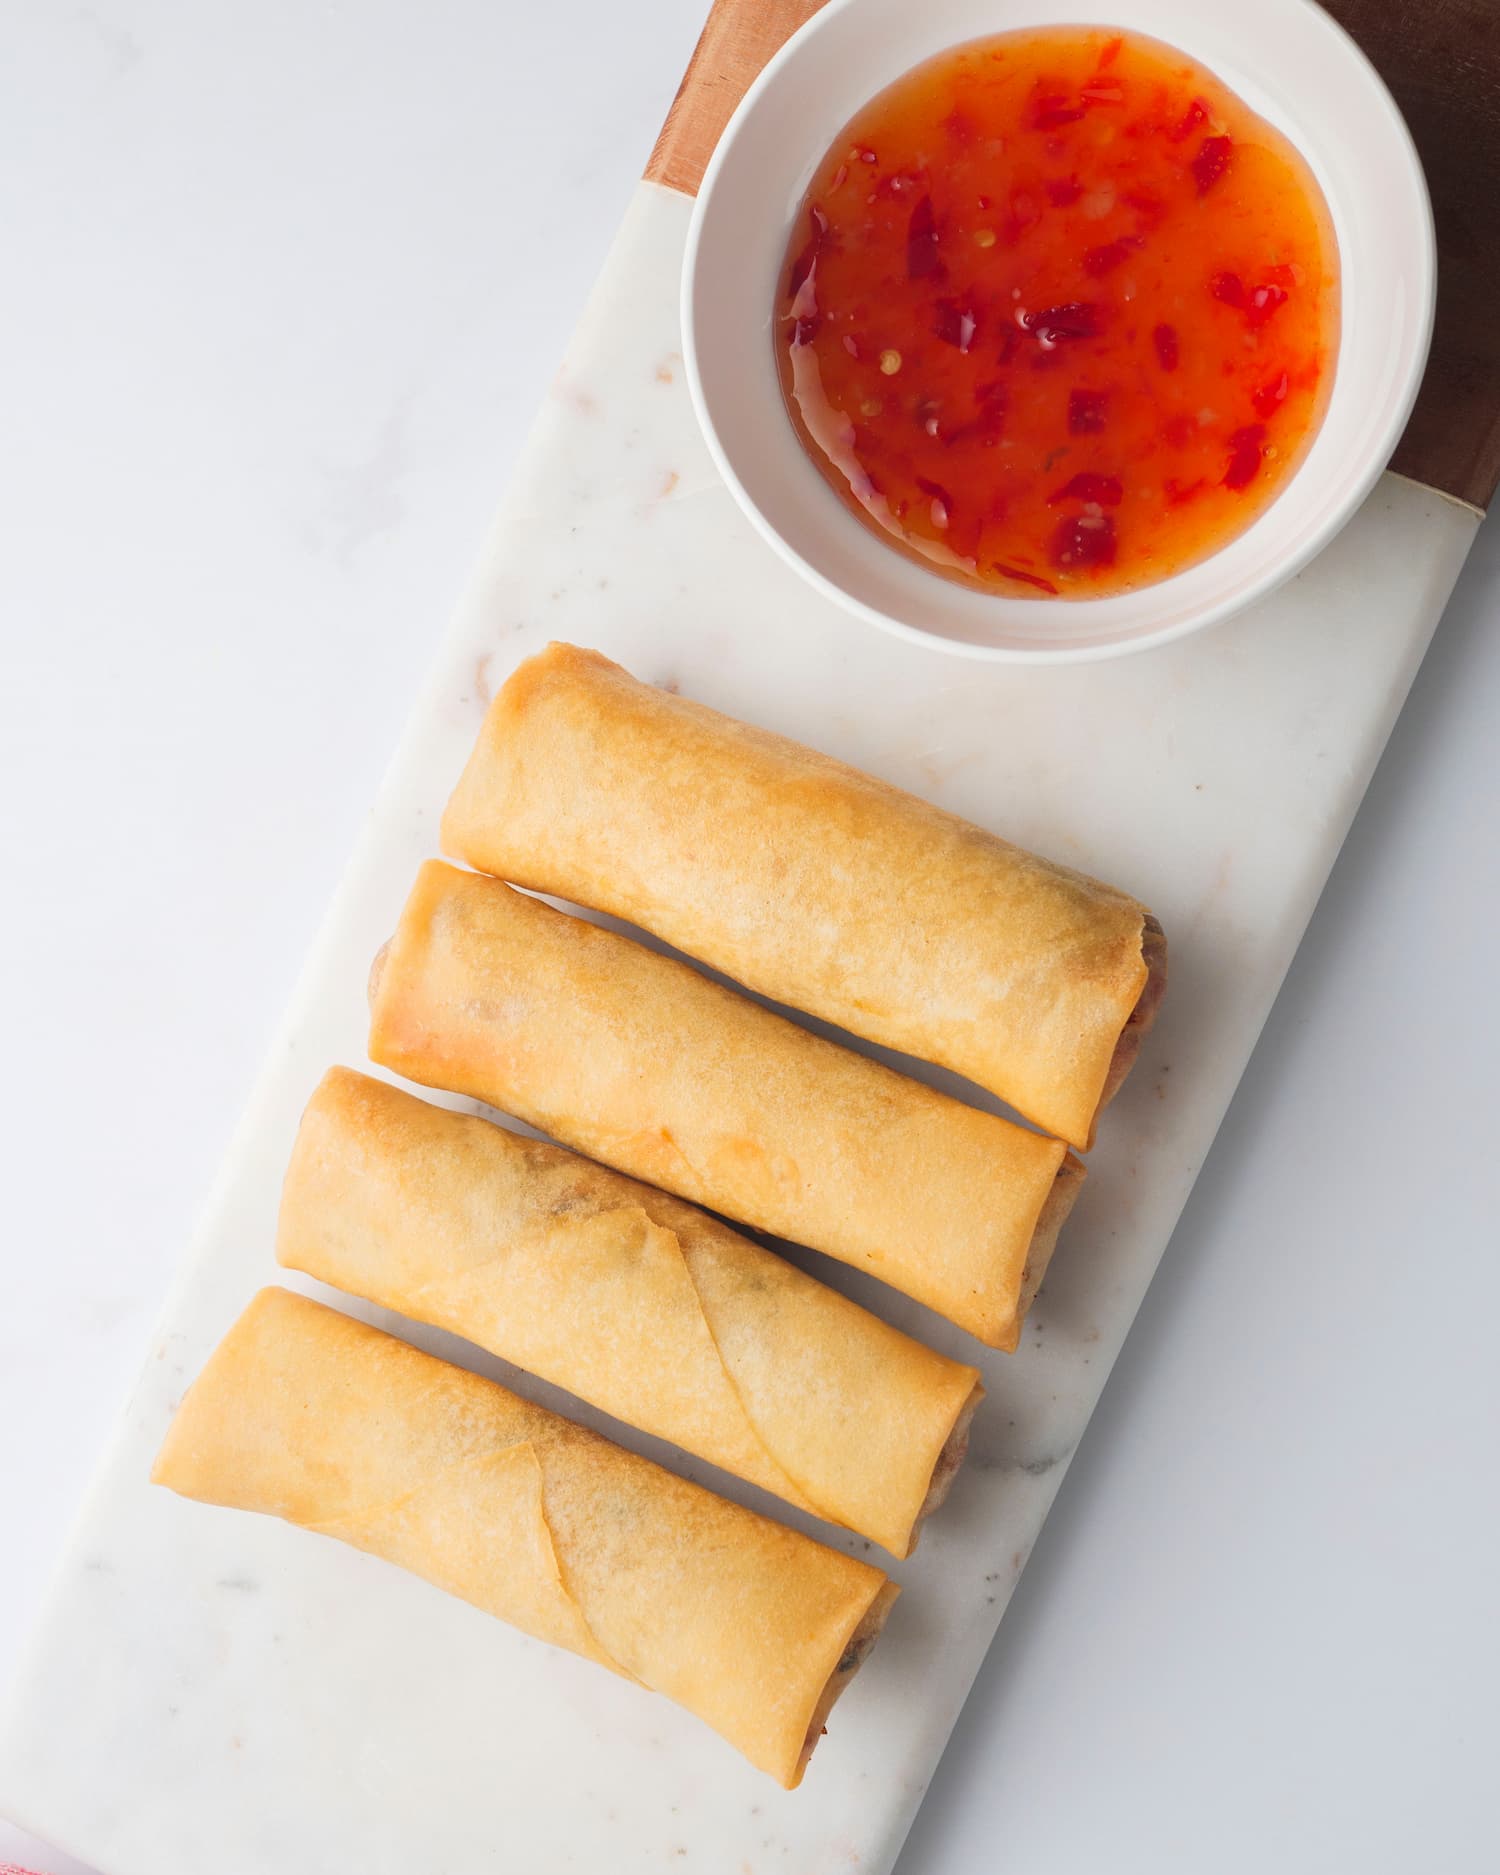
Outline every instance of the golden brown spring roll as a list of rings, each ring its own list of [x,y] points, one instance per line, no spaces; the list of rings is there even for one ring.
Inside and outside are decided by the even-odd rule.
[[[1015,1347],[1020,1323],[1083,1172],[1063,1145],[969,1106],[811,1033],[676,961],[484,877],[433,861],[422,867],[395,934],[372,974],[370,1053],[375,1061],[424,1083],[476,1096],[603,1162],[748,1224],[802,1242],[877,1275],[996,1346]]]
[[[564,1647],[666,1696],[696,1714],[788,1789],[798,1784],[830,1706],[859,1665],[898,1591],[879,1571],[720,1498],[490,1382],[300,1296],[273,1288],[261,1291],[220,1345],[181,1405],[154,1466],[152,1480],[192,1499],[274,1515],[381,1556],[537,1638]]]
[[[932,1351],[722,1223],[681,1201],[562,1149],[441,1108],[350,1069],[333,1068],[304,1113],[283,1189],[276,1248],[280,1263],[416,1319],[457,1333],[616,1416],[906,1557],[921,1521],[945,1495],[966,1449],[970,1419],[983,1393],[976,1370]]]
[[[1164,988],[1166,952],[1159,923],[1130,896],[1030,854],[929,804],[802,746],[646,685],[596,653],[556,643],[520,666],[497,694],[442,824],[443,850],[483,871],[633,921],[755,990],[885,1045],[947,1066],[995,1093],[1041,1127],[1083,1150],[1092,1145],[1097,1114],[1127,1073]]]

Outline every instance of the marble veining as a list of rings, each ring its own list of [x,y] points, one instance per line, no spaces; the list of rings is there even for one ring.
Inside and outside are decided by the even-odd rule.
[[[642,184],[305,971],[57,1578],[0,1733],[0,1809],[112,1875],[315,1875],[356,1866],[372,1875],[662,1868],[745,1875],[888,1870],[1212,1139],[1473,536],[1472,515],[1389,475],[1343,537],[1272,600],[1220,629],[1144,657],[1059,671],[965,666],[874,633],[818,599],[755,538],[716,479],[689,410],[677,343],[676,292],[689,203]],[[253,1290],[276,1275],[270,1244],[280,1177],[302,1105],[329,1061],[363,1062],[365,968],[393,921],[493,690],[517,661],[556,635],[597,646],[645,677],[825,748],[997,830],[1126,885],[1159,911],[1174,946],[1172,991],[1130,1083],[1106,1116],[1086,1185],[1018,1354],[980,1356],[964,1335],[860,1275],[802,1252],[799,1260],[904,1326],[984,1367],[991,1396],[976,1422],[971,1462],[900,1576],[907,1592],[796,1794],[777,1791],[686,1714],[493,1622],[376,1560],[270,1521],[188,1505],[146,1485],[150,1459],[186,1382]],[[653,1442],[627,1433],[626,1442],[853,1551],[862,1547]],[[414,1342],[505,1378],[510,1370],[434,1331],[402,1327]],[[356,507],[329,507],[329,551],[358,551]],[[599,1425],[553,1389],[522,1379],[523,1391]],[[399,424],[375,440],[374,466],[400,456]]]

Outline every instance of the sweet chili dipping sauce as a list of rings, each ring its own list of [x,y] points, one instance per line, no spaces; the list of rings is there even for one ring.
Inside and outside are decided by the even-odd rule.
[[[1139,36],[1079,28],[1007,34],[966,44],[919,66],[866,105],[827,152],[800,210],[779,287],[775,333],[783,386],[797,431],[823,474],[862,519],[938,573],[1018,596],[1098,597],[1164,579],[1219,548],[1264,509],[1304,452],[1325,405],[1337,344],[1337,259],[1331,220],[1313,175],[1291,144],[1209,74],[1166,46]]]

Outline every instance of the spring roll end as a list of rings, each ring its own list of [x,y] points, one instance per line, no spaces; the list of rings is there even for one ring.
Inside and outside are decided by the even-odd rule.
[[[1040,1288],[1057,1245],[1058,1238],[1078,1196],[1086,1173],[1085,1164],[1070,1151],[1065,1153],[1039,1214],[1029,1249],[1013,1314],[987,1344],[1003,1352],[1014,1353],[1018,1347],[1025,1318]]]
[[[908,1557],[915,1551],[924,1522],[946,1501],[967,1454],[973,1418],[986,1393],[982,1382],[977,1381],[962,1407],[936,1460],[925,1499],[913,1523],[908,1546],[901,1556]]]
[[[394,938],[386,940],[377,951],[371,963],[367,979],[367,1004],[372,1015],[376,1007],[380,986]]]
[[[834,1705],[858,1672],[882,1631],[901,1587],[887,1579],[879,1588],[851,1635],[815,1706],[797,1762],[789,1777],[781,1780],[784,1788],[795,1789],[800,1783],[816,1745],[826,1729],[826,1723]]]
[[[1166,990],[1168,963],[1168,948],[1161,923],[1151,914],[1146,912],[1142,929],[1141,956],[1147,972],[1143,987],[1119,1036],[1090,1129],[1087,1147],[1092,1148],[1100,1114],[1118,1092],[1134,1065],[1145,1037],[1154,1023]]]

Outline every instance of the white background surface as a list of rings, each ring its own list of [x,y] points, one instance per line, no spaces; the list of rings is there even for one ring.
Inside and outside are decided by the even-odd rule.
[[[167,1280],[396,735],[701,23],[700,0],[520,9],[472,1],[8,3],[0,7],[0,813],[4,819],[6,1227],[0,1239],[0,1681],[7,1677],[74,1505],[144,1349]],[[900,1875],[954,1875],[1003,1862],[1026,1875],[1487,1871],[1500,1862],[1500,1829],[1481,1794],[1495,1751],[1499,1246],[1493,1194],[1500,779],[1500,532],[1480,540],[1276,1012],[914,1830]],[[0,1827],[0,1851],[62,1875],[78,1866]]]

